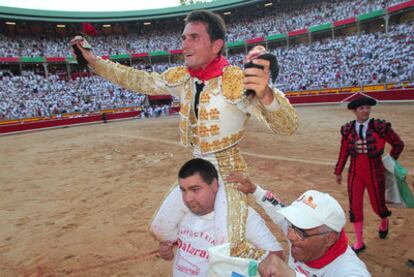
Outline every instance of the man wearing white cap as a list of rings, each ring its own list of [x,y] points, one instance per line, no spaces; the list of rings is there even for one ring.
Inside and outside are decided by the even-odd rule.
[[[275,223],[279,225],[286,236],[289,244],[289,259],[287,264],[278,257],[267,257],[260,265],[259,270],[262,277],[313,276],[335,277],[346,276],[371,276],[365,265],[348,245],[348,239],[344,230],[346,220],[344,211],[338,202],[328,194],[313,190],[309,190],[304,193],[289,206],[285,206],[268,191],[253,183],[241,174],[235,173],[228,176],[225,180],[239,183],[238,189],[245,193],[251,193],[256,201],[265,211]]]

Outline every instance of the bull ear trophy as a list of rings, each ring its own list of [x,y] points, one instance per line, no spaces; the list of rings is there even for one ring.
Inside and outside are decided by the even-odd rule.
[[[95,27],[89,23],[82,23],[82,27],[81,36],[84,37],[92,36],[97,36],[97,31]],[[72,46],[77,57],[76,59],[78,64],[81,69],[84,69],[87,65],[88,64],[81,51],[78,47],[77,45],[72,45]],[[92,49],[90,44],[85,40],[82,43],[82,47],[86,49],[90,50]]]

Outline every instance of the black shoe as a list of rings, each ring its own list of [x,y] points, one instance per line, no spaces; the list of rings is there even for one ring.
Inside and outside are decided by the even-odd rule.
[[[387,237],[388,233],[388,227],[387,229],[383,231],[379,230],[378,233],[380,239],[385,239]]]
[[[353,247],[351,247],[353,251],[357,254],[358,254],[366,249],[365,243],[364,245],[363,243],[362,247],[361,247],[357,249],[352,246]]]
[[[410,259],[408,261],[407,259],[406,265],[411,268],[414,268],[414,260]]]

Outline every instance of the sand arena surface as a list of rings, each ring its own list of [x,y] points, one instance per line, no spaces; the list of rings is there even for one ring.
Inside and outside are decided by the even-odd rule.
[[[2,169],[0,175],[0,276],[170,276],[171,263],[163,261],[155,254],[158,245],[147,232],[147,225],[162,200],[164,194],[175,181],[178,168],[191,157],[191,150],[180,146],[178,136],[178,117],[155,119],[133,120],[25,133],[0,137],[0,153]],[[249,123],[247,135],[241,145],[252,179],[287,201],[292,201],[302,192],[311,188],[331,193],[348,211],[346,185],[336,185],[333,171],[340,144],[339,126],[354,117],[344,106],[298,107],[301,121],[301,127],[293,137],[274,136],[254,120]],[[377,228],[379,221],[372,211],[366,193],[365,204],[365,234],[367,249],[361,256],[374,276],[414,276],[414,270],[405,267],[405,260],[414,258],[414,239],[412,232],[414,225],[414,210],[392,208],[390,234],[386,240],[377,239]],[[406,147],[400,158],[401,163],[410,170],[409,184],[413,184],[414,160],[414,104],[389,104],[375,107],[371,116],[389,120],[406,143]],[[286,248],[285,240],[266,216],[267,222]],[[347,223],[346,228],[350,241],[355,241],[352,225]]]

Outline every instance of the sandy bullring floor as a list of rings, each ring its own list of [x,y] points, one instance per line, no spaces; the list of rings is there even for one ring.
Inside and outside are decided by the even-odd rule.
[[[146,231],[148,223],[166,191],[176,179],[177,170],[191,155],[190,149],[183,148],[178,141],[178,117],[174,116],[168,118],[133,120],[25,133],[0,137],[0,276],[169,276],[171,264],[160,259],[156,254],[157,244]],[[335,182],[333,172],[339,145],[339,126],[352,118],[352,114],[342,106],[298,107],[302,125],[293,137],[274,136],[254,120],[250,122],[246,137],[242,143],[241,148],[248,163],[252,178],[287,201],[292,201],[303,191],[312,188],[331,193],[348,210],[346,185],[339,186]],[[366,225],[365,229],[367,249],[361,256],[374,276],[414,276],[414,270],[406,268],[405,261],[410,258],[414,260],[414,210],[392,208],[390,234],[386,240],[379,240],[377,236],[378,221],[365,198]],[[400,159],[401,163],[410,170],[409,185],[414,182],[414,104],[389,104],[374,107],[373,117],[388,119],[407,145]],[[352,227],[348,222],[346,228],[350,241],[355,240]],[[285,241],[274,225],[266,218],[269,225],[281,241]]]

